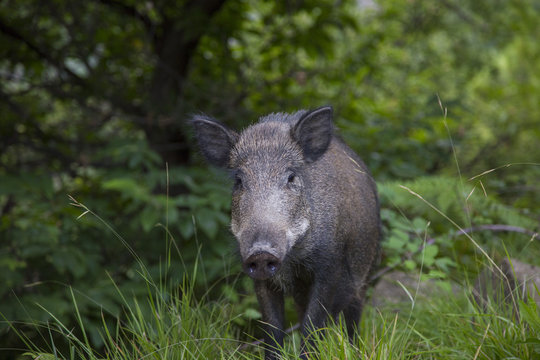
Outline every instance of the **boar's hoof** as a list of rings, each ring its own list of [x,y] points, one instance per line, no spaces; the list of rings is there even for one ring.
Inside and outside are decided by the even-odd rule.
[[[248,257],[246,261],[244,261],[243,267],[245,272],[252,278],[258,280],[265,280],[273,276],[281,266],[281,262],[278,258],[271,254],[267,252],[258,252]]]

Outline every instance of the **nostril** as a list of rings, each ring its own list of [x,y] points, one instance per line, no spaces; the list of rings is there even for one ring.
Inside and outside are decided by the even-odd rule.
[[[272,273],[276,271],[277,267],[277,263],[273,261],[269,261],[271,262],[268,262],[267,266],[268,270]]]
[[[255,272],[257,268],[257,264],[254,262],[250,262],[252,263],[249,263],[247,268],[250,273],[254,273]]]

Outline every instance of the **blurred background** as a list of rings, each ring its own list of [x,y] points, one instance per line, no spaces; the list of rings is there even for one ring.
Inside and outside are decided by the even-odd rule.
[[[440,279],[455,279],[460,269],[468,269],[476,260],[476,250],[463,236],[456,236],[456,228],[396,184],[408,185],[465,228],[484,227],[477,237],[488,253],[507,253],[535,264],[540,257],[538,241],[530,238],[540,223],[540,2],[533,0],[406,0],[299,0],[277,1],[249,0],[87,0],[5,0],[0,3],[0,315],[0,357],[16,356],[6,349],[25,348],[9,322],[39,341],[35,328],[25,325],[33,321],[48,322],[55,316],[68,324],[75,324],[74,296],[94,346],[100,347],[101,312],[112,320],[123,311],[116,287],[133,298],[147,295],[147,282],[140,275],[138,262],[122,241],[96,217],[70,205],[69,193],[109,224],[139,256],[153,277],[172,287],[180,285],[192,271],[197,271],[195,289],[206,296],[224,298],[239,305],[237,324],[242,330],[260,315],[235,257],[235,243],[228,231],[230,184],[225,173],[206,167],[195,147],[187,120],[190,114],[204,112],[239,130],[266,113],[333,105],[338,132],[365,161],[380,185],[386,236],[384,265],[419,272],[413,252],[422,244],[422,233],[432,240],[428,263],[421,271]],[[526,232],[490,231],[489,225],[513,226]]]

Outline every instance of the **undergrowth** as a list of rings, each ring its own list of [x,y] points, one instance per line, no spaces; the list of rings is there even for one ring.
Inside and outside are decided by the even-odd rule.
[[[348,340],[342,318],[314,334],[314,347],[308,351],[321,359],[512,359],[532,359],[540,357],[540,311],[533,299],[519,300],[519,321],[494,311],[483,312],[471,298],[465,287],[456,294],[442,290],[428,297],[417,297],[412,303],[387,305],[379,308],[367,307],[362,321],[360,335],[352,345]],[[90,360],[107,359],[121,360],[142,359],[262,359],[263,355],[258,345],[240,342],[232,324],[231,309],[234,305],[222,302],[196,301],[188,285],[185,283],[172,293],[163,293],[150,286],[147,301],[141,304],[125,301],[125,313],[113,327],[104,323],[102,334],[105,345],[103,349],[93,349],[86,337],[83,323],[79,324],[78,334],[60,322],[45,325],[44,330],[61,333],[68,345],[62,350],[51,343],[48,349],[37,348],[30,342],[25,357],[44,360],[57,359],[86,359]],[[285,359],[296,359],[299,353],[300,338],[298,332],[293,332],[286,340],[283,352]],[[74,299],[74,312],[78,305]]]
[[[152,277],[143,262],[120,235],[95,213],[72,198],[73,204],[83,210],[82,216],[92,214],[121,241],[139,264],[139,276],[147,283],[147,295],[142,298],[115,287],[123,308],[120,315],[110,314],[105,306],[97,316],[102,320],[100,334],[102,346],[97,346],[90,339],[78,306],[81,295],[70,288],[73,310],[78,323],[76,327],[64,323],[47,309],[42,309],[53,320],[46,323],[25,324],[35,328],[42,336],[42,343],[36,343],[13,323],[12,328],[24,342],[27,349],[20,358],[41,360],[64,359],[74,360],[189,359],[263,359],[264,355],[258,342],[245,331],[254,327],[237,325],[254,323],[260,314],[241,302],[230,301],[236,297],[225,294],[217,300],[209,295],[211,287],[201,295],[196,290],[199,262],[185,274],[182,283],[173,287],[167,279]],[[358,336],[353,343],[349,342],[341,317],[313,334],[314,346],[307,351],[320,359],[529,359],[540,358],[540,311],[532,293],[523,295],[514,289],[517,316],[494,307],[483,308],[476,303],[472,295],[472,285],[466,282],[459,287],[434,286],[428,296],[421,296],[412,289],[406,289],[411,301],[397,304],[389,303],[378,307],[366,306]],[[516,220],[515,224],[525,227],[533,226],[527,218],[487,197],[477,198],[467,197],[468,215],[458,225],[451,219],[459,216],[461,202],[456,202],[440,189],[452,187],[448,179],[438,178],[401,185],[402,193],[397,192],[397,186],[385,185],[381,187],[381,196],[392,200],[393,210],[383,211],[383,218],[390,231],[390,245],[385,250],[395,257],[389,260],[412,264],[408,269],[412,272],[448,284],[448,277],[436,275],[443,274],[451,268],[454,273],[462,271],[464,266],[451,258],[451,247],[443,243],[459,235],[471,242],[476,263],[495,263],[491,256],[467,233],[456,233],[458,229],[474,226],[485,215],[495,221],[509,216]],[[431,238],[431,227],[442,226],[435,220],[431,226],[429,207],[438,211],[443,221],[449,220],[455,227],[444,236]],[[295,331],[287,337],[282,351],[284,359],[296,359],[300,352],[300,334]],[[169,243],[162,273],[168,275],[171,256],[182,256],[165,226],[166,239]],[[414,188],[421,188],[427,195],[419,205],[404,199],[414,193]],[[399,211],[412,214],[413,218],[396,215]],[[233,292],[234,284],[228,284],[228,293]],[[393,272],[401,266],[387,268]],[[484,209],[480,216],[477,209]]]

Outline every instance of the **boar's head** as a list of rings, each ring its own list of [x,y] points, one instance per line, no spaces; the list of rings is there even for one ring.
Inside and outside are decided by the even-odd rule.
[[[202,153],[211,164],[229,169],[232,175],[234,183],[232,192],[231,229],[238,242],[244,271],[254,279],[265,280],[275,275],[292,249],[308,236],[311,224],[311,218],[309,208],[309,199],[311,180],[306,169],[324,154],[330,143],[333,134],[332,107],[323,107],[310,112],[302,111],[292,114],[279,113],[266,116],[257,123],[248,127],[239,134],[213,119],[205,116],[194,116],[193,123],[197,139]]]

